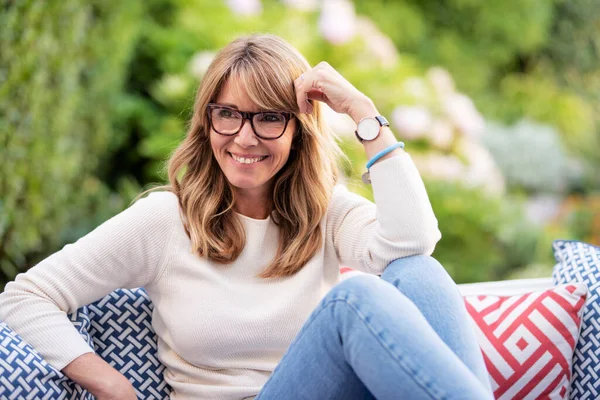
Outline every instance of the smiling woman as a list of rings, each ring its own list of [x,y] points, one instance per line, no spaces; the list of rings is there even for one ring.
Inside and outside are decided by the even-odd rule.
[[[323,235],[318,223],[324,216],[339,173],[336,160],[344,156],[321,116],[320,108],[316,107],[311,113],[300,113],[296,89],[293,82],[311,66],[298,51],[279,38],[267,35],[235,40],[217,55],[206,72],[198,90],[194,113],[188,135],[175,151],[169,163],[169,175],[172,185],[152,190],[174,190],[180,200],[192,243],[198,254],[220,263],[230,263],[240,255],[244,247],[245,233],[238,215],[262,220],[272,217],[279,228],[279,247],[271,265],[260,274],[266,278],[293,274],[310,259],[321,245]],[[180,182],[175,177],[185,165],[197,165],[197,168],[189,168]],[[255,158],[263,158],[254,164]]]
[[[119,288],[144,287],[153,302],[152,325],[158,337],[158,357],[165,366],[165,379],[172,389],[171,400],[212,399],[236,400],[256,397],[261,400],[298,399],[487,399],[491,397],[487,372],[463,302],[451,278],[437,261],[430,257],[441,234],[420,174],[373,103],[325,61],[313,67],[288,42],[271,35],[256,35],[235,39],[214,58],[199,87],[188,133],[169,160],[169,185],[160,187],[73,244],[66,246],[8,284],[0,297],[0,318],[40,352],[48,362],[94,394],[98,400],[136,398],[130,382],[94,353],[65,315]],[[357,126],[355,133],[370,160],[368,164],[376,205],[338,185],[337,159],[343,155],[321,115],[321,103],[352,118]],[[339,263],[368,273],[340,282]]]
[[[212,108],[211,129],[210,139],[213,153],[226,178],[235,188],[237,198],[236,211],[256,219],[265,219],[271,213],[274,178],[287,162],[297,128],[295,118],[288,123],[289,113],[257,113],[250,117],[247,113],[249,124],[240,112],[220,108]],[[248,110],[256,107],[239,83],[239,78],[230,77],[219,93],[217,104],[232,104],[235,109]],[[222,128],[235,134],[224,135]]]

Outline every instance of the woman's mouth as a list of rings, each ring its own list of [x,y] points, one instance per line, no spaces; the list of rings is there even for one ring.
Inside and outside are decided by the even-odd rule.
[[[246,157],[242,157],[232,154],[233,153],[228,153],[236,163],[248,165],[249,164],[253,164],[261,162],[265,159],[269,157],[267,156]]]

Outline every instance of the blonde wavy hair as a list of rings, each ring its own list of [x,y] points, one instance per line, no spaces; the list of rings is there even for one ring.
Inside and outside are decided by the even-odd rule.
[[[204,76],[197,92],[191,122],[186,137],[173,152],[167,164],[169,185],[152,188],[140,194],[136,200],[151,191],[169,190],[178,196],[184,226],[196,254],[219,264],[228,264],[236,260],[245,246],[245,234],[242,223],[234,210],[236,194],[233,186],[229,183],[213,155],[209,139],[210,127],[206,112],[207,103],[214,102],[228,79],[234,79],[260,109],[295,111],[297,122],[288,161],[274,178],[271,218],[279,226],[279,245],[273,261],[258,277],[273,278],[294,275],[314,255],[321,245],[323,237],[319,224],[326,213],[333,189],[339,175],[337,160],[345,158],[332,133],[324,121],[319,103],[315,102],[312,114],[299,114],[293,81],[310,67],[308,61],[294,48],[281,38],[267,34],[256,34],[236,39],[221,50],[215,57]]]

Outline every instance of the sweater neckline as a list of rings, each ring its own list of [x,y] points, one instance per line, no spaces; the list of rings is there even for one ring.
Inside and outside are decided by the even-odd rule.
[[[270,222],[271,221],[271,217],[270,215],[265,219],[256,219],[243,215],[236,211],[236,214],[240,219],[245,220],[249,222],[252,222],[262,224],[266,224]]]

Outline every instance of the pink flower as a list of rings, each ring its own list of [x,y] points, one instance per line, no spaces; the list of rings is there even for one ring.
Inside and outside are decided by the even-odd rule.
[[[440,67],[433,67],[428,70],[426,75],[431,84],[438,94],[445,96],[451,94],[455,92],[455,85],[452,77],[450,73],[446,70]]]
[[[443,101],[443,107],[450,121],[464,134],[472,138],[479,138],[485,128],[485,122],[483,118],[476,108],[471,99],[465,95],[457,93],[453,93],[445,97]]]
[[[406,79],[403,83],[403,90],[414,98],[418,100],[423,100],[427,98],[428,94],[428,90],[427,86],[425,82],[422,78],[415,77],[411,77]]]
[[[397,64],[399,60],[399,54],[393,42],[388,36],[381,32],[377,26],[368,18],[364,17],[357,17],[356,29],[365,42],[365,51],[368,55],[369,59],[373,58],[381,63],[382,67],[390,68]]]
[[[330,42],[337,45],[349,42],[355,36],[355,12],[353,4],[348,0],[324,0],[319,20],[319,28],[323,37]]]
[[[318,0],[284,0],[284,4],[292,8],[303,11],[315,11],[318,7]]]
[[[436,120],[432,123],[429,135],[431,142],[437,147],[443,149],[447,149],[452,143],[454,139],[454,131],[452,125],[445,121],[440,120]]]
[[[490,152],[480,144],[474,141],[465,138],[459,142],[458,150],[468,161],[468,168],[463,177],[464,182],[472,186],[478,186],[482,187],[489,193],[499,195],[503,194],[505,190],[505,180],[494,159]]]
[[[426,108],[418,106],[398,106],[392,113],[392,122],[395,128],[401,135],[404,139],[413,140],[423,137],[431,127],[432,122],[432,118],[429,112]]]
[[[435,153],[430,153],[425,155],[421,154],[415,154],[411,156],[416,164],[419,171],[423,176],[452,182],[460,180],[464,174],[466,169],[465,165],[454,155],[443,155]]]
[[[239,15],[248,16],[259,15],[262,11],[262,4],[260,0],[227,0],[227,3],[232,12]]]
[[[337,113],[326,104],[321,102],[321,111],[324,118],[327,123],[331,129],[337,136],[342,137],[348,137],[346,138],[354,137],[354,132],[356,128],[355,122],[346,114]]]

